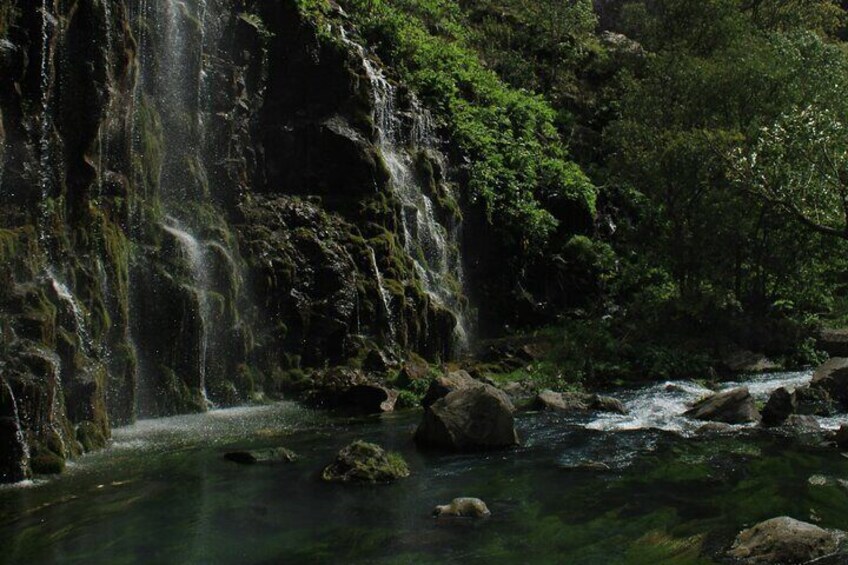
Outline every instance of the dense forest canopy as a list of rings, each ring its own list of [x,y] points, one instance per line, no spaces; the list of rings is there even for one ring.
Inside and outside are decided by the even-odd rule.
[[[464,196],[479,209],[496,234],[494,253],[512,262],[509,281],[494,269],[473,270],[487,301],[508,295],[509,315],[493,324],[564,323],[586,317],[605,321],[571,328],[581,347],[601,347],[610,337],[663,342],[659,334],[707,341],[711,348],[727,341],[806,356],[813,353],[802,337],[821,319],[838,320],[843,314],[845,203],[845,83],[846,79],[845,10],[835,1],[664,0],[623,2],[490,0],[484,2],[351,0],[343,3],[368,43],[435,111],[453,153],[464,164],[468,192]],[[483,245],[471,255],[487,255]]]

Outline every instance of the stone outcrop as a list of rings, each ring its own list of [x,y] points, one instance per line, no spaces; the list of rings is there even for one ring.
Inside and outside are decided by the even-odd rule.
[[[761,421],[761,416],[757,409],[753,398],[747,388],[739,388],[715,394],[696,403],[685,415],[694,419],[721,422],[732,424],[739,424],[757,422]]]
[[[416,442],[421,446],[458,451],[470,451],[508,448],[518,444],[518,436],[514,426],[514,407],[505,393],[489,385],[483,384],[479,386],[454,390],[425,409],[424,417],[415,434]]]
[[[825,390],[832,398],[840,403],[844,406],[848,406],[848,358],[831,358],[815,370],[810,386],[813,388],[819,388]]]
[[[324,481],[331,482],[354,483],[388,483],[409,476],[410,472],[406,463],[400,455],[390,452],[386,452],[381,446],[357,440],[344,448],[338,453],[336,460],[325,468],[321,475]]]
[[[841,543],[845,536],[843,532],[829,530],[785,516],[767,520],[741,532],[737,537],[728,555],[747,564],[774,563],[800,564],[837,553]]]

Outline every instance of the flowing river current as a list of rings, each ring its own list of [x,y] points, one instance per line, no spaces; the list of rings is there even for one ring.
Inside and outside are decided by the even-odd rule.
[[[507,452],[455,455],[418,451],[411,439],[420,411],[352,419],[306,409],[290,402],[145,421],[115,431],[110,448],[77,460],[59,477],[0,489],[0,562],[125,563],[336,563],[517,562],[588,564],[721,563],[720,556],[741,528],[782,514],[828,527],[844,527],[848,506],[848,461],[837,449],[749,426],[737,426],[728,434],[703,436],[695,432],[700,425],[681,416],[688,404],[709,392],[695,383],[676,382],[616,392],[631,414],[575,417],[551,413],[521,413],[516,419],[523,446]],[[321,483],[319,473],[341,447],[359,437],[403,453],[413,475],[392,485],[360,486]],[[445,521],[431,518],[431,509],[458,496],[477,496],[488,502],[493,517],[482,521]],[[230,448],[257,448],[284,445],[301,456],[292,464],[241,466],[222,459]],[[767,374],[721,387],[746,386],[763,401],[773,389],[808,383],[810,372]],[[844,418],[821,419],[822,427],[835,428]]]

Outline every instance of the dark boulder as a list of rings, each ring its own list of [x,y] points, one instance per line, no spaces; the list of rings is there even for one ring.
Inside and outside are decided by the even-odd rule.
[[[463,370],[459,370],[448,373],[433,380],[424,397],[422,403],[425,408],[454,391],[483,386],[483,383],[476,380],[467,372]]]
[[[357,483],[387,483],[409,476],[410,472],[406,463],[398,453],[386,452],[381,446],[358,440],[343,448],[338,454],[336,460],[325,468],[322,473],[323,480],[330,482]]]
[[[580,412],[588,411],[588,406],[584,399],[571,395],[567,395],[549,390],[543,390],[538,393],[535,398],[533,404],[534,409],[542,411],[546,410],[553,411]]]
[[[839,402],[844,406],[848,406],[848,358],[831,358],[815,370],[810,386],[813,388],[821,388],[828,392],[833,399]]]
[[[729,372],[736,373],[759,373],[781,369],[780,366],[761,354],[745,350],[735,350],[724,355],[722,359],[722,363]]]
[[[765,426],[777,426],[784,422],[788,417],[796,411],[796,396],[785,388],[781,387],[772,392],[762,412],[762,421]]]
[[[816,344],[817,348],[826,352],[831,357],[848,357],[848,329],[822,329],[819,335]]]
[[[747,564],[774,563],[792,564],[809,562],[813,560],[837,553],[845,535],[842,531],[829,530],[785,516],[767,520],[741,532],[737,537],[728,554],[731,558],[738,559]]]
[[[829,416],[833,414],[835,409],[834,404],[827,390],[817,387],[806,386],[797,388],[794,393],[796,405],[796,413],[804,415]]]
[[[288,463],[296,461],[297,455],[290,450],[282,447],[257,450],[239,451],[228,452],[224,455],[224,459],[236,463],[249,465],[250,464],[273,463]]]
[[[715,421],[736,424],[759,422],[761,417],[747,388],[739,388],[715,394],[696,403],[685,415],[698,420]]]
[[[518,437],[514,427],[513,406],[507,395],[502,391],[488,385],[481,385],[474,387],[455,390],[426,408],[423,421],[416,431],[415,438],[419,445],[459,451],[486,450],[512,447],[518,444]]]
[[[394,410],[398,397],[398,392],[375,384],[361,384],[350,387],[343,395],[342,400],[342,406],[346,409],[367,414],[390,412]]]
[[[568,412],[580,412],[597,411],[624,414],[629,413],[622,402],[611,397],[571,392],[560,393],[549,390],[543,390],[537,394],[533,402],[534,410],[548,410]]]
[[[594,395],[590,398],[589,405],[589,409],[597,411],[615,413],[625,415],[629,412],[622,402],[617,399],[611,397],[598,395]]]
[[[848,449],[848,424],[842,424],[835,434],[834,438],[835,442],[840,449]]]

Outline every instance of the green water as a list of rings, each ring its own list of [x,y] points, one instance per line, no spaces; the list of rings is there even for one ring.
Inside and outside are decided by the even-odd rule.
[[[421,453],[410,439],[420,412],[353,420],[316,413],[285,402],[271,407],[239,409],[142,423],[116,432],[114,447],[76,462],[65,476],[28,486],[0,488],[0,561],[7,563],[361,563],[490,562],[602,564],[713,563],[743,526],[783,514],[829,527],[848,528],[848,490],[835,479],[848,478],[848,460],[833,448],[805,447],[782,437],[744,429],[732,437],[696,439],[656,430],[600,431],[584,429],[586,422],[547,414],[519,415],[518,427],[525,446],[508,452],[471,455]],[[413,476],[393,485],[356,486],[321,483],[317,475],[338,449],[357,437],[400,451],[410,464]],[[279,445],[294,449],[302,458],[295,464],[239,466],[221,458],[228,447],[261,447]],[[447,521],[431,518],[432,507],[458,496],[475,496],[487,501],[493,515],[485,521]],[[612,469],[606,472],[575,470],[573,464],[586,459],[605,461]]]

